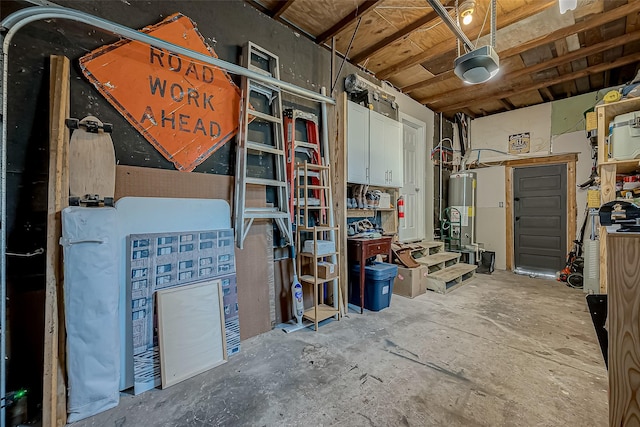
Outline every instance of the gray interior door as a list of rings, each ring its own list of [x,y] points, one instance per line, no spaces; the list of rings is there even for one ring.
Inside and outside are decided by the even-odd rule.
[[[567,247],[566,237],[567,209],[567,193],[566,164],[557,165],[515,168],[513,172],[514,216],[514,246],[515,268],[516,272],[531,274],[553,275],[564,267]]]

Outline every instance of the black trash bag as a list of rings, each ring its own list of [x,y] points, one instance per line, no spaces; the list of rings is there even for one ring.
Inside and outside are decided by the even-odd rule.
[[[480,261],[479,265],[476,271],[478,273],[486,274],[490,274],[494,271],[495,265],[495,252],[489,251],[483,251],[481,254]]]

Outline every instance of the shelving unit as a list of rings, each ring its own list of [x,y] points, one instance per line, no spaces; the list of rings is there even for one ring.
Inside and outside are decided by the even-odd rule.
[[[348,209],[347,210],[347,218],[369,218],[376,217],[379,212],[380,214],[380,218],[381,226],[384,231],[384,235],[394,235],[398,233],[398,225],[397,210],[395,206],[397,198],[399,197],[399,192],[397,188],[382,187],[374,186],[369,186],[369,190],[380,190],[390,194],[391,203],[393,207],[385,208]],[[348,185],[358,185],[356,184],[348,183]]]
[[[331,190],[328,166],[305,163],[296,165],[295,180],[294,206],[296,225],[296,240],[298,277],[301,283],[312,288],[313,300],[312,306],[304,309],[304,318],[313,322],[317,332],[318,328],[318,323],[332,317],[339,321],[341,305],[339,282],[340,274],[338,259],[339,253],[338,227],[332,227],[328,225],[329,208],[327,202]],[[320,269],[321,262],[333,266],[334,274],[321,274]],[[327,243],[334,245],[330,251],[323,250]],[[305,241],[312,241],[311,248],[305,248]]]
[[[601,184],[601,204],[615,200],[616,196],[615,186],[617,174],[621,174],[632,173],[640,170],[640,159],[622,160],[609,159],[609,146],[606,142],[609,135],[609,123],[618,115],[640,110],[640,98],[633,98],[614,103],[598,105],[595,109],[597,115],[598,161],[598,167]],[[600,227],[600,293],[606,293],[608,288],[607,279],[607,260],[609,253],[607,246],[607,234],[606,227]]]
[[[298,257],[299,280],[304,284],[310,285],[313,289],[313,306],[304,310],[304,318],[314,322],[315,330],[318,331],[318,323],[333,316],[337,321],[339,318],[339,311],[338,284],[339,272],[337,263],[330,260],[334,257],[338,257],[339,253],[337,245],[338,241],[333,241],[335,246],[335,251],[327,252],[319,252],[319,242],[324,241],[328,241],[331,237],[331,232],[336,233],[338,229],[337,227],[318,226],[310,228],[299,228],[298,231],[299,259]],[[326,262],[333,265],[335,274],[327,277],[320,277],[319,270],[319,262]],[[305,233],[308,238],[311,233],[313,237],[313,251],[304,253],[302,240]],[[332,290],[332,300],[330,305],[328,302],[328,295],[325,295],[324,283],[333,283]]]

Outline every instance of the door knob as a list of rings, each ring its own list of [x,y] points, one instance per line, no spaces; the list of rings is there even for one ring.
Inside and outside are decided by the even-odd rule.
[[[516,218],[515,216],[515,221],[519,221],[520,219],[520,218],[518,215]]]

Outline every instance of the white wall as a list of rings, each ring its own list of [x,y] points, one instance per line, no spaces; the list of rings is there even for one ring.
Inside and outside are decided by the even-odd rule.
[[[591,171],[591,150],[583,130],[552,136],[552,103],[547,103],[472,120],[470,129],[472,150],[480,149],[480,163],[553,154],[578,153],[578,161],[576,167],[576,183],[579,184],[587,180]],[[485,248],[496,253],[496,269],[506,269],[506,220],[504,207],[499,207],[499,202],[505,202],[505,170],[504,165],[478,169],[476,234],[478,243],[483,243]],[[531,153],[523,155],[508,155],[508,136],[523,132],[531,132]],[[576,189],[576,203],[578,215],[576,224],[578,232],[584,218],[584,208],[586,204],[586,190]],[[478,157],[478,151],[472,151],[469,162],[475,161]],[[561,113],[557,107],[554,112],[556,120]],[[576,236],[570,236],[572,241]]]
[[[505,192],[496,190],[505,188],[505,166],[492,167],[476,169],[477,176],[476,199],[476,238],[477,242],[483,243],[486,250],[495,252],[496,256],[495,261],[495,268],[500,269],[506,269],[506,255],[505,251],[506,233],[506,214],[504,206],[505,200]]]
[[[434,225],[432,220],[433,204],[433,163],[430,157],[431,149],[433,145],[434,129],[434,113],[408,96],[397,91],[388,85],[383,85],[384,90],[394,96],[399,108],[399,111],[421,121],[426,123],[425,136],[425,157],[424,179],[425,217],[425,240],[433,240]]]
[[[471,122],[470,130],[472,150],[480,150],[480,162],[496,161],[520,158],[523,156],[508,154],[508,146],[509,136],[526,132],[530,133],[531,142],[530,153],[524,157],[546,155],[550,154],[551,128],[551,104],[547,103],[476,119]],[[478,151],[472,151],[468,161],[473,161],[477,159]]]

